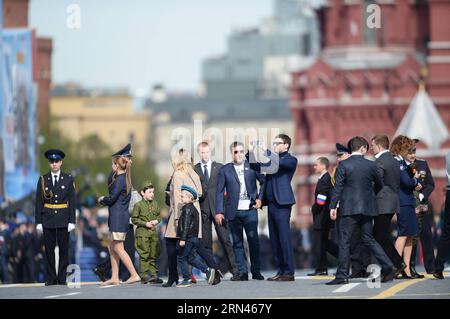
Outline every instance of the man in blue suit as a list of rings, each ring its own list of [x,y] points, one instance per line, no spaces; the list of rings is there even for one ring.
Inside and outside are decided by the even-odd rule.
[[[258,210],[261,206],[260,194],[258,192],[256,181],[258,180],[261,186],[264,184],[264,176],[250,168],[249,164],[245,159],[245,152],[243,143],[235,141],[230,145],[233,161],[221,167],[219,171],[216,192],[216,215],[215,220],[218,225],[223,225],[228,221],[231,231],[236,263],[240,274],[239,280],[244,281],[248,280],[248,271],[243,242],[243,229],[245,231],[247,238],[249,249],[251,265],[252,278],[256,280],[265,280],[260,271],[260,248],[258,236]]]
[[[294,195],[291,186],[291,182],[297,166],[297,159],[288,153],[291,143],[290,137],[284,134],[280,134],[275,137],[273,144],[273,153],[263,145],[258,143],[265,156],[269,158],[269,162],[265,163],[258,162],[254,153],[256,143],[252,142],[250,151],[247,156],[250,166],[258,172],[262,172],[266,174],[266,180],[263,186],[263,205],[268,205],[268,222],[270,239],[278,273],[274,276],[267,279],[270,281],[295,281],[294,275],[295,271],[292,243],[290,237],[290,224],[291,208],[295,201]]]

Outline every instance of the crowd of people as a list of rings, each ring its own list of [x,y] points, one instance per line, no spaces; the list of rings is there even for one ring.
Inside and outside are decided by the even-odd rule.
[[[48,150],[45,155],[49,161],[50,172],[38,180],[35,220],[20,221],[13,216],[0,220],[0,282],[5,283],[45,281],[46,285],[65,285],[67,265],[76,262],[76,250],[86,246],[96,248],[99,262],[93,271],[105,285],[142,283],[161,284],[165,287],[188,287],[196,282],[195,276],[203,273],[210,285],[219,285],[225,272],[230,272],[232,281],[252,280],[265,280],[262,270],[274,270],[276,274],[266,279],[272,281],[294,281],[295,269],[315,268],[311,276],[328,274],[328,267],[337,266],[336,278],[328,284],[344,284],[351,278],[368,277],[367,266],[374,263],[381,265],[381,280],[422,278],[415,268],[419,241],[426,271],[441,279],[447,250],[448,224],[434,225],[434,214],[428,199],[435,186],[427,162],[415,158],[415,140],[399,135],[390,146],[387,136],[377,135],[369,143],[362,137],[353,137],[346,146],[337,143],[338,166],[330,172],[330,160],[324,156],[315,160],[314,169],[319,177],[310,214],[302,213],[291,221],[291,209],[295,199],[291,184],[297,165],[297,159],[289,154],[292,139],[282,133],[274,139],[271,151],[260,141],[251,142],[249,148],[237,141],[230,145],[231,163],[223,164],[213,161],[209,143],[203,142],[196,147],[201,161],[194,165],[191,155],[184,149],[178,150],[172,160],[174,171],[165,191],[168,216],[161,215],[163,205],[154,199],[155,187],[149,180],[134,190],[131,180],[132,157],[130,144],[112,156],[112,168],[108,181],[109,194],[98,198],[98,205],[108,208],[108,216],[100,216],[98,207],[80,207],[77,219],[75,215],[76,198],[72,177],[60,171],[65,154],[59,150]],[[435,258],[436,234],[444,236],[437,258]],[[267,225],[262,225],[259,211],[267,205]],[[375,162],[363,158],[371,148],[375,156]],[[55,246],[59,249],[58,270],[55,266]],[[259,162],[260,154],[270,161]],[[169,276],[164,284],[160,276]]]

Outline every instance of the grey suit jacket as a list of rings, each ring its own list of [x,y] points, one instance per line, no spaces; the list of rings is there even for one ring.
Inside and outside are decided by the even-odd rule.
[[[378,169],[378,172],[381,177],[383,181],[384,185],[380,192],[377,194],[376,198],[378,213],[381,214],[391,214],[399,212],[399,199],[398,195],[400,184],[400,170],[398,162],[390,152],[386,152],[379,157],[376,161]]]

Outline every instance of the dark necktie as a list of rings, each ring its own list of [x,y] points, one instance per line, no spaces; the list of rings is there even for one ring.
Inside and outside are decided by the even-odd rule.
[[[54,181],[53,186],[56,186],[57,180],[57,175],[54,175]]]
[[[209,174],[207,166],[208,165],[204,165],[204,174],[206,181],[209,181]]]

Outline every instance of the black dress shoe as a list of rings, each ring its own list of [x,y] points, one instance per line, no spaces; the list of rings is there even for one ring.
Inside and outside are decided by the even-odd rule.
[[[336,278],[330,282],[327,282],[326,285],[339,285],[348,284],[348,279],[340,278]]]
[[[100,281],[104,282],[108,279],[107,272],[104,270],[97,267],[94,267],[92,270],[94,273],[95,274],[99,277]]]
[[[252,275],[252,279],[255,280],[264,280],[264,276],[260,273],[255,273],[253,274]]]
[[[384,274],[383,275],[381,279],[381,281],[382,283],[391,281],[395,278],[396,274],[396,268],[392,268],[392,269]]]
[[[233,274],[230,280],[233,281],[240,281],[240,275],[238,274]]]
[[[271,277],[267,278],[268,281],[276,281],[281,275],[282,274],[278,273],[277,274]]]
[[[156,276],[152,276],[148,282],[154,284],[162,284],[163,282],[163,280]]]
[[[315,272],[307,274],[307,276],[328,276],[328,271],[326,270],[318,271],[317,269]]]
[[[294,275],[281,275],[274,281],[295,281],[295,279]]]
[[[245,274],[241,274],[239,277],[239,281],[248,281],[248,275],[246,272]]]
[[[433,274],[433,275],[436,279],[440,279],[440,280],[444,279],[443,272],[443,271],[436,270]]]
[[[50,280],[52,281],[47,281],[45,282],[45,286],[49,286],[58,285],[58,281],[56,280]]]
[[[349,278],[351,279],[362,278],[368,278],[370,275],[371,274],[365,271],[359,271],[361,272],[353,273],[351,274]]]

